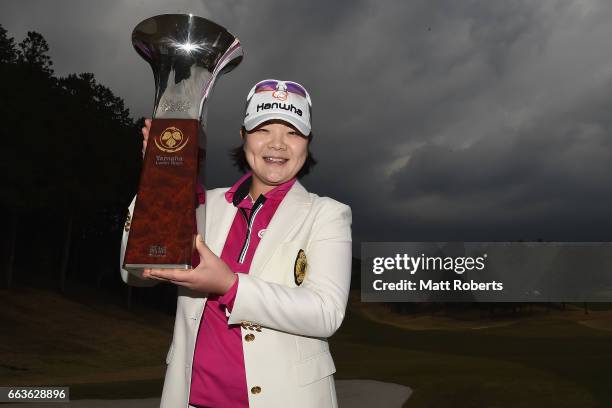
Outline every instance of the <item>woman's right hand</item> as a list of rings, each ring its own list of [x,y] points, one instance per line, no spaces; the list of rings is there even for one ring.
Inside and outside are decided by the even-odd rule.
[[[145,119],[145,125],[142,129],[143,139],[143,146],[142,150],[143,158],[144,158],[145,153],[149,136],[150,129],[151,127],[152,119]]]

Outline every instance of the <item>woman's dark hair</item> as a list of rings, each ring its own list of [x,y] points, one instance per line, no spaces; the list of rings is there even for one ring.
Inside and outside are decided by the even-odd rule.
[[[244,141],[243,144],[237,147],[230,149],[230,156],[233,162],[233,165],[237,167],[241,172],[245,173],[251,169],[247,161],[244,151]],[[313,137],[312,131],[308,136],[308,140],[307,157],[302,167],[296,175],[298,179],[310,173],[311,169],[316,165],[317,161],[313,156],[310,150],[310,144]],[[247,132],[244,126],[240,129],[244,138],[247,136]]]

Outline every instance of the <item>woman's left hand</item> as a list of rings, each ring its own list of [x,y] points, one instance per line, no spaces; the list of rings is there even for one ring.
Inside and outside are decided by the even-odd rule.
[[[178,269],[145,269],[142,277],[166,281],[198,291],[213,294],[224,295],[231,287],[237,278],[236,274],[231,270],[227,264],[213,253],[203,241],[202,237],[198,234],[196,238],[196,248],[200,256],[200,264],[195,268],[190,270]]]

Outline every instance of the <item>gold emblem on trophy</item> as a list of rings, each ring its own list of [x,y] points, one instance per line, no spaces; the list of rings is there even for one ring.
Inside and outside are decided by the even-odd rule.
[[[154,139],[156,145],[160,150],[165,152],[172,153],[179,151],[188,143],[189,137],[185,138],[181,130],[175,127],[168,127],[159,135]]]

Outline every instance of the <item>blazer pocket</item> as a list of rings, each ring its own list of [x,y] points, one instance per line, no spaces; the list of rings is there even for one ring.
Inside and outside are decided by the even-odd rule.
[[[296,364],[297,378],[298,385],[302,386],[306,385],[333,374],[336,370],[331,354],[327,351],[324,351],[305,360],[301,361]]]
[[[172,342],[172,343],[166,357],[166,364],[169,364],[172,360],[174,352],[174,342]]]
[[[329,352],[329,346],[327,340],[324,339],[305,336],[296,336],[296,343],[299,361],[305,361],[312,357],[322,353],[323,352]]]

